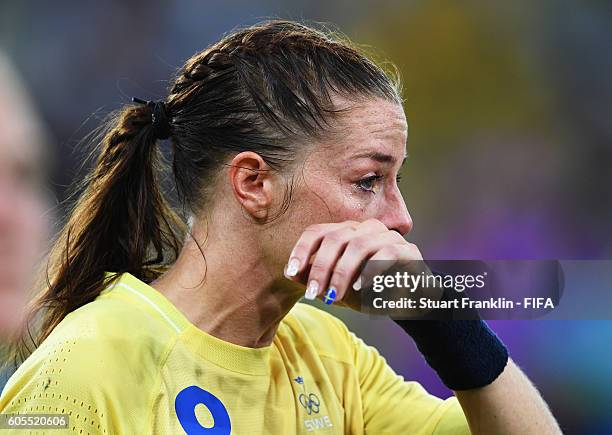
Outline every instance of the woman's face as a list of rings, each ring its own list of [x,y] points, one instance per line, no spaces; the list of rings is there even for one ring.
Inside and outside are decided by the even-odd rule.
[[[29,295],[28,291],[34,275],[34,268],[43,251],[47,237],[47,224],[43,216],[44,202],[40,189],[39,177],[41,160],[39,147],[31,141],[26,132],[26,128],[20,120],[9,117],[3,117],[0,121],[0,339],[13,333],[19,325],[21,312]]]
[[[335,139],[317,146],[306,158],[303,168],[303,180],[294,191],[292,207],[288,211],[290,217],[287,221],[288,246],[282,251],[288,254],[302,231],[310,224],[337,222],[349,220],[361,221],[371,218],[377,218],[390,229],[405,235],[412,229],[413,223],[399,189],[396,179],[406,156],[407,124],[403,108],[398,104],[378,99],[373,99],[354,107],[342,117],[340,132]]]

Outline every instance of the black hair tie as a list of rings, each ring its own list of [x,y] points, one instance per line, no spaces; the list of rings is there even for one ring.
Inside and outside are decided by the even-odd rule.
[[[146,101],[133,96],[132,101],[133,102],[146,105],[152,109],[152,124],[156,138],[159,139],[168,139],[171,134],[171,127],[167,115],[165,102],[160,100],[156,101]]]

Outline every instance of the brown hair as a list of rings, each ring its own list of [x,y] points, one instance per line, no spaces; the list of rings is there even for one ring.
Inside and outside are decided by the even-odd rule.
[[[325,136],[337,112],[332,103],[332,96],[339,95],[352,100],[367,97],[377,97],[400,103],[399,84],[348,42],[324,31],[293,22],[275,20],[235,31],[191,58],[179,70],[164,101],[170,126],[170,141],[173,149],[172,170],[180,203],[193,214],[205,210],[211,181],[228,158],[247,149],[256,152],[275,170],[284,170],[295,158],[298,144],[319,139]],[[31,340],[37,347],[68,313],[94,300],[109,282],[123,272],[128,272],[146,282],[151,282],[176,260],[188,230],[182,218],[170,207],[161,190],[162,158],[151,122],[152,108],[146,105],[127,105],[112,116],[99,143],[96,164],[81,184],[82,192],[51,250],[42,290],[33,301],[30,316],[31,323],[38,315],[41,323],[39,331]],[[19,357],[26,358],[28,351],[23,340]],[[105,272],[118,272],[110,279],[105,279]]]

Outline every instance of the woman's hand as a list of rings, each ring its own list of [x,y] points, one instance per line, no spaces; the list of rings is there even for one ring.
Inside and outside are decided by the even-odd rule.
[[[317,224],[307,227],[293,248],[284,274],[287,278],[306,285],[305,298],[312,299],[319,297],[328,304],[335,303],[359,310],[361,301],[355,291],[359,289],[359,283],[354,286],[366,262],[373,260],[389,260],[381,264],[391,265],[399,261],[412,262],[419,270],[412,273],[419,273],[425,270],[424,262],[415,260],[422,260],[422,256],[417,246],[407,241],[396,231],[388,229],[383,223],[376,219],[369,219],[363,222],[347,221],[339,223]],[[384,269],[376,272],[383,273]]]

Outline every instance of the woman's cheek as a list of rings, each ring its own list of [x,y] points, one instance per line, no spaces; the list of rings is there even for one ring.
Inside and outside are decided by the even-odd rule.
[[[354,220],[360,221],[368,218],[369,211],[371,204],[371,199],[369,194],[355,191],[356,190],[345,189],[341,208],[340,206],[335,221]]]

